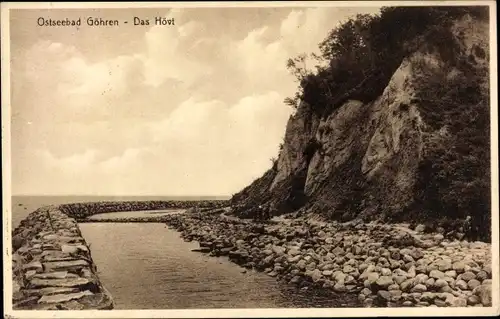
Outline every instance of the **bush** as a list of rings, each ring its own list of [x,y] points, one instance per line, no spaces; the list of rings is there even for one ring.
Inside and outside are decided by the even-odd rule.
[[[449,24],[455,19],[467,14],[483,19],[488,18],[488,7],[446,7],[383,7],[379,15],[359,15],[346,21],[338,27],[332,30],[319,46],[322,55],[312,56],[317,62],[314,72],[307,68],[305,54],[289,60],[286,67],[298,78],[299,86],[295,95],[284,102],[297,108],[300,101],[304,101],[311,105],[316,113],[325,117],[348,99],[357,99],[363,102],[370,102],[382,93],[393,74],[404,58],[426,43],[438,49],[444,58],[452,60],[457,48],[449,33]]]

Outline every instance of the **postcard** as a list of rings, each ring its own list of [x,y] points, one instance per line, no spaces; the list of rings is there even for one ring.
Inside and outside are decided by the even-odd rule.
[[[498,125],[496,3],[492,1],[332,1],[270,2],[2,3],[2,144],[4,308],[7,318],[183,318],[388,316],[499,315],[498,202]]]

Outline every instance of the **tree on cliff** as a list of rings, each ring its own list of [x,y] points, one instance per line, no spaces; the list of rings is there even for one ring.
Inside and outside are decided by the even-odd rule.
[[[307,55],[303,54],[287,61],[287,67],[297,79],[299,84],[295,95],[285,99],[285,103],[298,108],[299,101],[304,101],[311,105],[318,114],[327,115],[346,100],[350,98],[368,102],[379,96],[387,85],[392,75],[404,58],[417,49],[422,38],[427,38],[438,29],[446,29],[451,21],[466,14],[485,19],[488,15],[488,8],[479,6],[475,7],[446,7],[383,7],[379,15],[359,15],[349,19],[336,28],[332,29],[327,36],[319,45],[320,56],[311,55],[317,61],[314,72],[305,63]],[[444,48],[447,43],[440,43]]]

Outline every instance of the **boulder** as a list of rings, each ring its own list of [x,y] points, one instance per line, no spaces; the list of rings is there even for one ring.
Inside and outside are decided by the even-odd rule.
[[[427,287],[423,284],[418,284],[414,286],[411,290],[411,292],[415,292],[420,293],[427,291]]]
[[[375,281],[375,285],[380,289],[387,289],[390,285],[394,283],[391,276],[381,276]]]
[[[484,284],[483,282],[483,284],[477,287],[473,290],[473,294],[478,296],[480,299],[482,305],[487,307],[491,307],[492,305],[492,285],[490,284]]]
[[[443,271],[437,270],[431,270],[429,274],[430,277],[436,279],[443,279],[445,277],[445,273],[441,272]]]
[[[45,295],[41,297],[38,301],[38,303],[42,304],[47,303],[61,303],[76,299],[79,299],[86,296],[90,296],[94,295],[91,291],[87,290],[85,290],[85,291],[73,293],[60,294],[52,295]]]
[[[456,287],[462,290],[467,290],[468,286],[466,282],[465,281],[460,279],[455,282],[455,287]]]

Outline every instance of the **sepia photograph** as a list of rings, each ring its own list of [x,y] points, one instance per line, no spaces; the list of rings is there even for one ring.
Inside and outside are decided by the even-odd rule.
[[[498,202],[498,127],[496,3],[492,1],[334,1],[268,2],[58,3],[2,3],[2,177],[4,304],[6,318],[38,318],[309,317],[421,315],[499,315]]]

